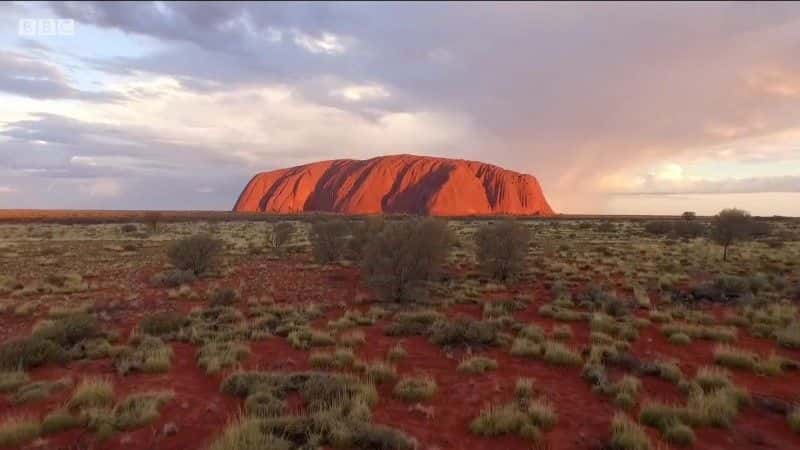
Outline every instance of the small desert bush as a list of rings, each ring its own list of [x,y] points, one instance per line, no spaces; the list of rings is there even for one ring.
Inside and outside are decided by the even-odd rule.
[[[498,366],[496,360],[490,358],[479,356],[474,356],[462,360],[458,366],[458,370],[464,372],[476,374],[480,374],[492,370],[496,370]]]
[[[26,417],[18,416],[4,419],[0,424],[0,447],[18,447],[37,438],[42,432],[40,423],[32,418]]]
[[[548,341],[544,343],[543,350],[543,359],[547,362],[557,365],[571,365],[575,366],[583,364],[583,360],[580,354],[576,351],[559,342]]]
[[[271,227],[265,234],[265,242],[267,249],[276,254],[283,254],[294,233],[294,225],[290,222],[279,222]]]
[[[669,336],[668,340],[671,344],[683,346],[690,344],[692,340],[690,336],[684,333],[679,332],[673,334]]]
[[[649,438],[643,428],[623,413],[617,412],[613,418],[611,426],[612,437],[611,440],[611,447],[616,450],[649,450],[651,446]]]
[[[146,334],[162,337],[171,337],[177,335],[181,328],[189,324],[188,318],[182,314],[171,312],[163,312],[149,315],[142,319],[139,325],[139,331]]]
[[[300,327],[291,332],[287,336],[287,342],[293,347],[299,349],[307,349],[312,347],[333,345],[337,342],[329,333],[311,328],[305,327]]]
[[[784,347],[792,349],[796,349],[800,348],[800,322],[796,322],[776,332],[775,335],[778,344]]]
[[[114,427],[118,430],[128,430],[142,427],[157,420],[160,414],[158,410],[174,397],[174,393],[170,391],[164,391],[162,392],[139,393],[128,396],[114,407]]]
[[[571,327],[567,323],[562,325],[556,325],[553,329],[552,335],[554,339],[561,341],[566,341],[571,340],[573,336],[573,332]]]
[[[64,349],[52,341],[36,336],[24,338],[15,338],[7,341],[0,345],[0,368],[13,370],[18,368],[25,369],[42,365],[51,362],[58,362],[66,360],[66,353]]]
[[[344,220],[338,219],[320,219],[312,222],[311,231],[309,237],[312,248],[312,253],[317,263],[324,264],[329,264],[341,260],[345,255],[347,244],[348,225]]]
[[[794,407],[787,416],[787,421],[791,429],[796,433],[800,433],[800,407]]]
[[[160,373],[167,372],[171,366],[171,361],[173,353],[171,346],[165,343],[158,337],[147,335],[143,335],[131,339],[132,346],[122,348],[116,355],[114,359],[114,364],[116,369],[119,374],[124,375],[134,372],[155,373]]]
[[[691,324],[668,323],[661,327],[662,333],[668,337],[672,337],[675,334],[684,334],[693,339],[698,339],[709,340],[728,343],[737,340],[737,328],[724,326],[711,326]]]
[[[7,393],[15,390],[29,381],[29,376],[22,370],[16,369],[18,370],[6,371],[0,371],[0,393]]]
[[[31,337],[45,339],[55,343],[65,349],[69,349],[76,344],[84,340],[102,336],[97,319],[90,314],[82,313],[65,316],[49,322],[35,329]]]
[[[442,314],[434,310],[420,310],[416,311],[402,312],[395,314],[393,322],[386,328],[385,333],[391,336],[401,336],[424,335],[429,334],[430,330],[434,323],[438,322],[444,318]]]
[[[340,348],[332,352],[313,351],[309,356],[309,363],[313,368],[320,369],[327,369],[340,368],[352,365],[355,360],[355,355],[352,349],[348,348]]]
[[[512,343],[510,354],[514,356],[531,357],[541,357],[543,353],[543,345],[539,342],[523,337],[517,337]]]
[[[655,368],[659,377],[667,381],[671,382],[675,384],[679,383],[683,378],[683,373],[680,368],[675,362],[669,361],[656,361],[655,364]]]
[[[626,409],[630,409],[636,404],[641,386],[641,381],[633,375],[626,375],[609,388],[610,393],[614,398],[614,403],[620,407]]]
[[[232,424],[227,427],[220,437],[215,440],[208,450],[259,450],[263,449],[276,450],[289,450],[296,447],[291,442],[271,434],[267,434],[263,433],[260,421],[253,419],[240,419],[239,421]]]
[[[387,357],[388,361],[394,363],[399,361],[403,359],[407,356],[407,352],[402,344],[398,343],[391,348],[388,353]]]
[[[539,398],[529,402],[526,409],[527,415],[533,424],[544,430],[549,430],[553,428],[558,421],[558,417],[553,406],[549,401]]]
[[[389,363],[382,361],[375,361],[366,366],[365,373],[370,380],[376,384],[381,384],[393,381],[397,379],[396,367]]]
[[[204,368],[207,373],[218,373],[224,368],[232,366],[250,355],[250,349],[249,344],[232,341],[211,341],[202,346],[198,353],[197,358],[198,365]]]
[[[216,268],[220,254],[221,254],[224,246],[222,241],[207,234],[199,234],[175,241],[168,249],[167,254],[170,261],[178,270],[191,271],[194,275],[199,276],[204,274]]]
[[[71,411],[77,411],[95,408],[104,408],[111,407],[114,403],[115,394],[114,393],[114,387],[111,380],[102,378],[85,378],[77,387],[73,393],[72,397],[67,404],[67,408]]]
[[[256,392],[246,397],[245,403],[245,411],[248,416],[263,417],[274,417],[282,415],[286,409],[286,403],[283,399],[279,398],[270,392]]]
[[[364,332],[360,330],[355,330],[342,334],[339,338],[339,343],[344,346],[351,347],[356,347],[362,345],[366,342],[366,336]]]
[[[728,388],[732,387],[732,383],[729,372],[724,369],[712,366],[703,366],[698,369],[694,381],[705,391],[711,391],[723,388]]]
[[[61,408],[50,412],[44,418],[42,422],[42,433],[46,435],[58,433],[70,429],[83,427],[84,423],[79,416],[72,414],[65,408]]]
[[[151,277],[150,282],[152,286],[162,288],[175,288],[184,285],[190,285],[198,278],[192,270],[187,270],[173,269],[157,273]]]
[[[668,442],[682,446],[692,446],[695,441],[695,435],[691,427],[682,423],[675,422],[668,425],[663,432],[664,439]]]
[[[476,255],[480,268],[486,275],[502,281],[506,281],[518,277],[524,268],[530,237],[530,232],[525,226],[519,222],[511,220],[503,220],[480,228],[476,234]]]
[[[431,331],[430,339],[432,343],[442,346],[450,346],[467,345],[471,346],[492,345],[497,343],[498,339],[498,327],[496,323],[487,321],[478,321],[467,318],[458,318],[452,321],[440,321],[434,324]]]
[[[441,270],[454,240],[446,222],[433,219],[420,219],[393,222],[386,225],[381,232],[372,237],[364,249],[362,263],[362,272],[366,284],[373,289],[382,300],[391,301],[406,301],[424,300],[427,296],[427,283],[433,280]]]
[[[526,414],[514,403],[500,406],[492,406],[482,409],[478,417],[471,422],[470,427],[471,431],[476,435],[489,437],[515,433],[520,433],[527,421]],[[538,440],[539,434],[539,430],[533,427],[534,432],[528,434],[534,434],[534,438]]]
[[[747,350],[736,348],[729,345],[723,344],[715,347],[713,352],[714,360],[717,364],[728,367],[743,369],[754,370],[757,364],[757,358],[756,354]]]
[[[69,378],[63,378],[53,381],[44,380],[32,382],[19,387],[10,398],[12,403],[18,404],[42,400],[48,397],[51,393],[64,390],[72,387],[73,381]]]
[[[481,410],[479,416],[471,422],[470,428],[473,433],[480,436],[497,436],[509,434],[516,434],[524,438],[536,441],[540,438],[542,430],[549,430],[557,423],[557,414],[550,403],[541,399],[536,399],[528,402],[513,402],[499,406],[490,406]]]
[[[534,393],[534,380],[529,378],[518,378],[515,387],[515,395],[519,400],[527,399],[531,398]]]
[[[419,377],[409,377],[400,379],[393,389],[394,395],[406,401],[410,401],[415,402],[430,399],[435,393],[437,389],[437,385],[434,379],[429,376],[423,376]]]
[[[238,292],[234,289],[230,288],[218,288],[213,291],[209,297],[209,303],[211,307],[226,306],[232,305],[238,301],[240,297]]]

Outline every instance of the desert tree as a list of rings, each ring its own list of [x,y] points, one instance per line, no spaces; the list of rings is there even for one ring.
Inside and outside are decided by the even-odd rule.
[[[170,246],[167,253],[171,263],[179,270],[190,271],[196,275],[201,275],[213,269],[216,265],[223,248],[223,241],[212,236],[206,233],[201,233],[175,241]]]
[[[290,222],[279,222],[266,230],[265,235],[265,242],[268,249],[274,253],[281,254],[285,251],[286,246],[291,239],[294,233],[294,225]]]
[[[513,220],[504,220],[493,224],[485,226],[479,229],[476,235],[476,254],[479,266],[485,274],[502,281],[511,280],[520,274],[524,267],[530,240],[530,231],[522,224]]]
[[[361,221],[351,221],[351,238],[348,243],[348,258],[354,261],[362,261],[364,250],[370,239],[378,234],[384,229],[386,222],[382,216],[370,216]]]
[[[454,239],[452,233],[444,221],[433,219],[401,220],[386,224],[381,231],[372,237],[366,245],[363,253],[362,268],[366,285],[374,289],[379,298],[390,301],[407,301],[423,299],[427,296],[427,284],[437,276],[443,266]]]
[[[692,221],[696,219],[696,213],[693,211],[686,211],[682,213],[681,217],[686,221]]]
[[[346,222],[341,219],[329,219],[325,218],[314,221],[311,226],[310,239],[312,247],[312,253],[316,261],[321,264],[328,264],[340,260],[344,255],[347,248],[348,226]]]
[[[714,241],[723,247],[723,261],[727,261],[728,249],[734,242],[747,239],[752,236],[754,228],[754,221],[749,213],[740,209],[733,208],[720,211],[713,219],[711,236]]]

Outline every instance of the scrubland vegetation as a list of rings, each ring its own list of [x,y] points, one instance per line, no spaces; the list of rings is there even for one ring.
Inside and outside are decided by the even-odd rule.
[[[612,448],[616,449],[701,448],[800,448],[800,220],[754,218],[739,210],[726,210],[711,219],[689,214],[670,220],[493,218],[448,220],[407,217],[359,218],[317,216],[234,222],[166,221],[152,214],[128,224],[2,224],[0,234],[0,448],[67,448],[80,429],[81,444],[89,448],[183,448],[182,441],[213,450],[278,448],[397,449],[426,448]]]

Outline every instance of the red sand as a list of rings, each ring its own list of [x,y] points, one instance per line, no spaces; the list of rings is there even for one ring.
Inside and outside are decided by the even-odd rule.
[[[293,213],[315,211],[355,214],[400,213],[449,216],[504,214],[549,216],[554,215],[535,177],[479,162],[408,155],[395,155],[363,160],[331,160],[258,174],[250,181],[241,194],[234,208],[235,212],[252,212]]]
[[[577,450],[602,449],[610,437],[609,424],[616,409],[609,398],[594,393],[580,375],[581,367],[556,367],[540,361],[510,356],[507,349],[497,348],[475,351],[498,360],[499,370],[482,375],[471,375],[455,370],[464,353],[463,349],[449,354],[423,337],[396,338],[383,335],[384,320],[370,327],[362,327],[369,343],[357,349],[357,355],[364,360],[384,359],[390,347],[401,341],[409,354],[397,366],[399,375],[428,374],[435,378],[440,389],[432,399],[422,404],[433,407],[435,416],[431,419],[391,395],[392,383],[379,386],[380,399],[373,411],[373,421],[398,428],[420,441],[420,450],[528,450],[532,448]],[[34,381],[70,376],[79,381],[84,376],[107,376],[114,380],[119,399],[131,393],[172,388],[176,398],[164,408],[157,422],[141,429],[120,434],[100,444],[92,432],[78,430],[57,434],[38,447],[34,443],[25,448],[44,448],[56,450],[91,449],[172,450],[205,448],[224,428],[227,422],[238,415],[243,401],[219,392],[220,382],[229,371],[215,376],[207,376],[195,363],[197,347],[186,343],[172,343],[175,354],[172,367],[167,374],[133,374],[123,377],[116,374],[109,359],[38,368],[29,372]],[[342,314],[346,307],[368,308],[354,303],[360,285],[358,269],[345,267],[312,268],[299,261],[269,261],[255,258],[249,265],[241,266],[227,280],[243,289],[243,298],[272,291],[277,302],[304,302],[313,300],[330,306],[325,318],[317,321],[318,328]],[[469,433],[469,424],[484,405],[510,401],[517,377],[532,377],[539,394],[553,401],[560,421],[539,446],[517,437],[482,438]],[[785,417],[754,405],[742,410],[731,429],[698,428],[695,449],[800,449],[800,437],[789,429]],[[713,364],[713,342],[695,341],[687,347],[670,346],[655,325],[645,328],[631,350],[639,359],[678,358],[685,374],[691,377],[699,366]],[[144,286],[153,268],[135,272],[133,290],[142,293],[140,302],[112,311],[113,320],[105,326],[123,331],[123,339],[144,314],[162,310],[188,311],[203,302],[167,299],[165,291]],[[274,337],[251,344],[252,355],[241,365],[250,370],[309,370],[308,353],[289,346],[284,338]],[[735,382],[755,395],[773,396],[789,402],[800,399],[800,372],[789,372],[773,377],[762,377],[740,370],[731,370]],[[533,293],[537,301],[514,315],[518,320],[537,323],[549,331],[556,322],[539,316],[537,310],[551,295],[540,285],[513,286],[509,292],[494,292],[486,298],[498,299]],[[69,399],[70,390],[51,395],[46,401],[13,406],[0,396],[0,418],[19,413],[40,417]],[[644,375],[642,397],[684,403],[685,397],[672,384]],[[737,345],[767,355],[775,346],[774,342],[749,336],[746,330],[740,330]],[[588,323],[573,321],[571,346],[582,349],[588,345]],[[478,305],[457,305],[448,312],[452,315],[482,316]],[[165,423],[176,423],[178,434],[167,437],[161,433]],[[9,314],[0,316],[0,328],[19,322]],[[779,349],[779,353],[800,360],[800,351]],[[126,292],[103,293],[110,300],[125,298]],[[649,436],[664,447],[654,429],[647,428]],[[622,376],[622,371],[611,370],[612,377]],[[203,292],[205,282],[194,288]]]

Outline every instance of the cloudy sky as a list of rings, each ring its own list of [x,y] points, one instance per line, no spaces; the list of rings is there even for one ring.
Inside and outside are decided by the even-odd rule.
[[[712,213],[724,207],[741,206],[756,214],[800,215],[800,4],[462,4],[358,4],[154,3],[0,3],[0,208],[230,209],[242,187],[255,172],[320,160],[409,153],[479,160],[537,176],[555,210],[567,213]],[[40,27],[22,28],[22,23],[41,25],[51,19],[72,19],[75,27],[50,34]]]

